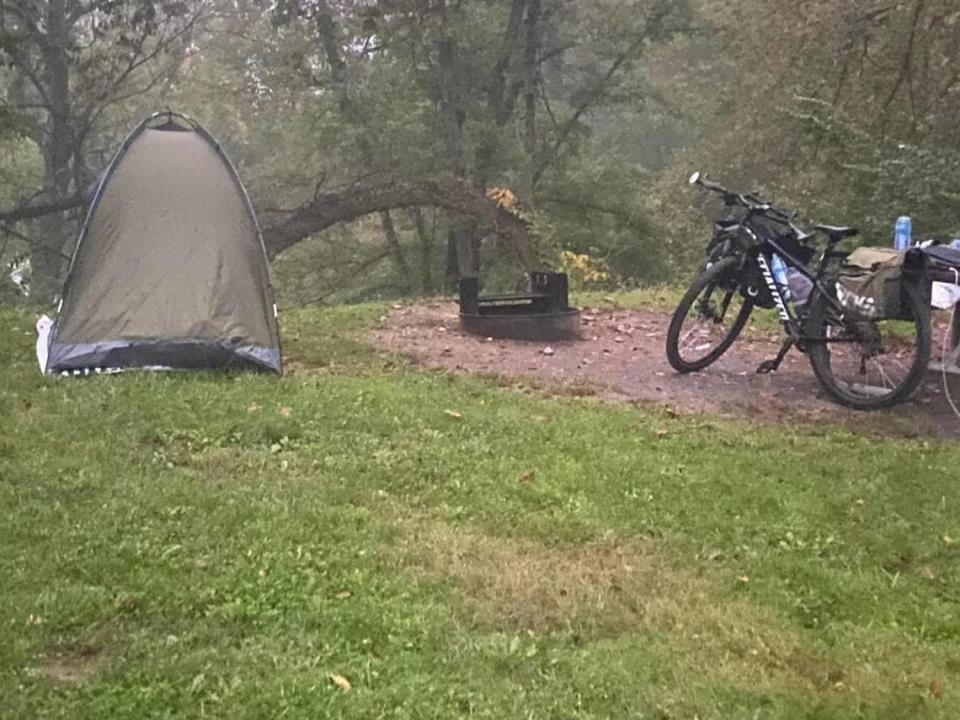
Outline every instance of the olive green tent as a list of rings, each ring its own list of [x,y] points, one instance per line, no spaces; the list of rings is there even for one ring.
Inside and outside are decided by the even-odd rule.
[[[193,120],[170,112],[150,116],[129,135],[100,179],[74,253],[51,337],[46,372],[52,375],[135,368],[194,369],[244,367],[281,373],[280,342],[266,254],[253,209],[232,164],[214,139]]]

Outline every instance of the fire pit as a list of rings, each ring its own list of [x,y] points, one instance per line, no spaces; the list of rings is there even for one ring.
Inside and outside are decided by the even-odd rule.
[[[479,280],[475,277],[463,277],[460,282],[460,327],[466,332],[487,337],[549,342],[577,339],[580,323],[580,309],[569,307],[568,277],[565,273],[542,272],[530,272],[530,289],[529,293],[480,296],[479,291]]]

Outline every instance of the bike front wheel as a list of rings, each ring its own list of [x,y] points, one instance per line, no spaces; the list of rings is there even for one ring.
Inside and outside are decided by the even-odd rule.
[[[677,372],[686,373],[703,370],[721,357],[737,338],[748,320],[754,305],[752,300],[741,293],[739,279],[741,259],[730,255],[709,266],[694,282],[681,300],[673,316],[667,333],[666,352],[669,363]]]
[[[814,340],[807,340],[809,356],[815,375],[831,396],[842,405],[859,410],[876,410],[890,407],[911,397],[923,381],[930,359],[931,327],[929,308],[925,307],[917,290],[906,283],[902,290],[903,316],[912,320],[862,320],[845,314],[841,315],[822,293],[815,293],[811,299],[805,334]]]

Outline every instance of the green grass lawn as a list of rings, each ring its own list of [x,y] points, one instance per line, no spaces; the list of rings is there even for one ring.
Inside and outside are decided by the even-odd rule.
[[[34,366],[32,320],[25,312],[0,312],[0,578],[0,718],[354,718],[883,719],[960,717],[960,504],[956,487],[960,452],[955,446],[871,438],[829,427],[763,427],[498,388],[493,381],[418,371],[364,346],[356,334],[378,321],[380,307],[300,311],[285,317],[286,378],[201,374],[44,379]]]

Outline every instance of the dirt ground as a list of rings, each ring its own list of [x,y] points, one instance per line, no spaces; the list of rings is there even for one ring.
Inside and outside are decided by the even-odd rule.
[[[708,413],[771,422],[791,421],[810,423],[826,419],[887,435],[941,438],[960,438],[960,421],[946,399],[940,374],[931,373],[918,398],[889,410],[867,413],[848,410],[830,401],[814,376],[807,357],[794,349],[775,374],[757,375],[756,368],[763,361],[775,356],[781,340],[775,334],[747,333],[715,364],[699,374],[683,375],[674,372],[665,358],[664,343],[670,315],[662,312],[584,308],[580,340],[549,345],[478,337],[460,332],[457,306],[453,303],[432,303],[395,308],[371,338],[377,345],[406,356],[421,366],[535,381],[562,392],[596,395],[610,400],[659,404],[679,413]],[[960,404],[960,377],[950,383],[953,398]]]

